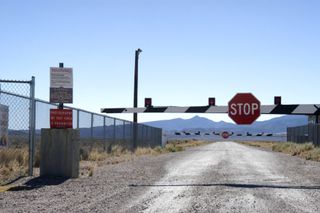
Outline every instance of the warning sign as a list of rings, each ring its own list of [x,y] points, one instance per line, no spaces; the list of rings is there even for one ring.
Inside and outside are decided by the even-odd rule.
[[[61,129],[66,128],[72,128],[73,124],[72,114],[72,110],[70,109],[50,109],[50,128],[57,128]]]
[[[73,69],[71,68],[67,68],[51,67],[50,70],[50,102],[55,103],[73,103]]]

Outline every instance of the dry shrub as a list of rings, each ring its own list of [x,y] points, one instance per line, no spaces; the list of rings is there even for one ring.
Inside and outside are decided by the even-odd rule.
[[[293,156],[298,156],[308,160],[320,161],[320,148],[316,147],[311,143],[298,144],[289,142],[284,142],[286,143],[278,143],[273,146],[273,151],[281,152],[289,154]]]
[[[158,147],[153,148],[153,150],[156,154],[160,154],[165,152],[164,151],[162,147],[160,146],[156,146]]]
[[[181,146],[177,146],[176,144],[168,144],[165,146],[165,150],[169,152],[175,152],[182,151],[185,149]]]
[[[89,150],[81,147],[80,150],[80,160],[85,161],[89,160],[89,156],[90,152]]]
[[[183,148],[184,147],[193,147],[205,145],[209,143],[208,141],[197,141],[191,140],[193,141],[189,141],[183,144],[181,144]]]
[[[122,146],[116,145],[112,147],[111,151],[111,155],[114,156],[120,156],[126,154],[131,154],[131,151],[130,151]]]
[[[94,162],[97,166],[105,164],[116,164],[122,162],[134,160],[135,156],[148,155],[158,155],[163,153],[184,151],[185,147],[192,146],[196,146],[206,144],[208,142],[190,140],[186,141],[177,141],[171,142],[164,147],[163,148],[159,146],[154,148],[147,147],[140,147],[136,149],[134,153],[120,145],[112,146],[111,152],[108,154],[105,150],[101,149],[95,148],[90,149],[80,148],[80,160],[89,162]],[[88,169],[89,177],[91,173],[91,169]]]
[[[306,143],[304,144],[300,144],[300,146],[299,147],[302,152],[313,150],[315,148],[313,144],[311,143]]]
[[[320,161],[320,148],[314,148],[314,149],[310,151],[310,156],[309,160],[311,160]]]
[[[93,176],[94,168],[92,165],[90,168],[89,166],[89,172],[88,176],[91,177]]]
[[[314,145],[310,143],[300,144],[293,143],[287,142],[283,143],[279,143],[274,145],[273,148],[274,151],[282,152],[290,154],[294,156],[295,155],[300,155],[305,152],[307,152],[314,149]]]
[[[167,151],[183,151],[185,148],[190,147],[194,147],[199,146],[206,145],[212,142],[207,141],[193,140],[195,139],[191,140],[175,140],[169,141],[167,145],[169,150]],[[173,144],[177,148],[172,147]]]
[[[28,149],[26,148],[6,148],[0,150],[0,184],[2,184],[13,179],[17,177],[26,175],[27,174],[28,164]]]
[[[263,141],[243,141],[238,143],[242,144],[247,145],[255,147],[259,147],[264,148],[272,149],[274,145],[278,143],[279,142]]]
[[[105,160],[108,156],[108,154],[107,153],[103,151],[99,151],[98,149],[95,149],[91,150],[91,151],[88,156],[88,160],[91,161],[101,161]]]
[[[282,152],[289,153],[290,148],[291,150],[292,144],[293,143],[285,142],[283,143],[278,143],[273,145],[272,148],[273,151]]]
[[[145,155],[158,155],[162,153],[163,153],[163,149],[159,146],[158,146],[154,148],[147,147],[149,148],[142,148],[140,147],[136,149],[134,153],[136,156]]]
[[[34,160],[34,167],[39,168],[40,166],[40,150],[39,149],[35,151]]]
[[[8,177],[10,174],[10,169],[7,167],[1,167],[0,170],[0,176],[3,177]]]
[[[80,176],[87,177],[92,177],[94,173],[96,166],[97,168],[97,164],[96,162],[92,162],[86,161],[87,162],[82,161],[81,163],[80,161]]]
[[[122,146],[117,145],[113,147],[111,153],[107,153],[106,151],[102,149],[94,148],[90,150],[86,149],[80,149],[80,159],[83,161],[97,162],[96,164],[99,166],[104,164],[98,162],[101,162],[108,164],[115,164],[126,161],[132,160],[133,157],[131,152],[128,150],[122,147]]]
[[[28,149],[27,149],[7,148],[5,149],[1,149],[0,152],[0,167],[10,167],[10,165],[14,164],[19,166],[20,167],[27,167],[28,165]]]

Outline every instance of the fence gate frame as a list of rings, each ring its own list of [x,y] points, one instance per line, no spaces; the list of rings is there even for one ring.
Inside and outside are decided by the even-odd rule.
[[[35,146],[35,131],[36,125],[35,127],[36,115],[36,111],[35,113],[36,108],[35,101],[35,78],[33,75],[30,81],[9,80],[4,80],[0,79],[0,94],[6,92],[1,90],[1,83],[14,84],[28,84],[29,86],[29,97],[27,97],[23,96],[24,99],[25,98],[29,99],[29,127],[28,132],[29,148],[28,171],[28,175],[31,176],[33,175],[33,170]],[[15,95],[22,97],[19,93]]]
[[[187,106],[183,107],[179,106],[153,106],[133,108],[101,108],[101,113],[113,114],[124,113],[211,113],[228,113],[228,106],[219,106],[213,105],[215,106],[206,105],[208,106]],[[261,114],[285,115],[302,115],[311,116],[320,115],[320,104],[276,104],[272,105],[261,105]],[[316,122],[318,124],[318,118]]]
[[[229,106],[215,106],[215,98],[209,98],[209,104],[205,106],[187,106],[183,107],[179,106],[152,106],[151,102],[152,102],[151,98],[145,98],[145,107],[121,108],[101,108],[101,113],[113,114],[122,113],[225,113],[229,114]],[[281,104],[281,96],[274,96],[274,105],[260,105],[260,114],[286,115],[304,115],[310,118],[315,117],[314,122],[316,125],[320,125],[320,104]],[[320,136],[316,134],[316,137],[313,137],[313,143],[319,145],[319,140]],[[288,135],[288,129],[287,132]]]

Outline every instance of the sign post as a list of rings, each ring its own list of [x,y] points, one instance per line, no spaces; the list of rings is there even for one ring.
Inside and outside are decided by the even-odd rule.
[[[59,103],[58,109],[50,109],[50,128],[72,128],[72,110],[68,109],[63,109],[63,103],[73,103],[73,68],[64,68],[63,63],[59,63],[59,67],[50,67],[50,102]]]
[[[246,125],[251,124],[259,117],[261,113],[260,106],[260,102],[253,94],[249,93],[238,93],[229,101],[228,106],[228,114],[231,119],[237,124],[242,125]]]
[[[64,68],[61,62],[58,67],[50,67],[50,102],[59,103],[58,109],[50,109],[50,129],[41,129],[40,163],[40,176],[56,176],[70,178],[77,178],[79,175],[79,148],[80,130],[71,128],[73,123],[72,119],[73,109],[63,109],[63,103],[73,103],[73,83],[72,68]]]

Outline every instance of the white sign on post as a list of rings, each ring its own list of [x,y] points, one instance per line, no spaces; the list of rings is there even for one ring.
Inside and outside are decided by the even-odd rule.
[[[0,103],[0,147],[7,147],[8,145],[8,121],[9,111],[9,107],[5,105],[1,105]]]
[[[67,68],[51,67],[50,70],[50,102],[57,103],[73,103],[73,69],[71,68]]]

